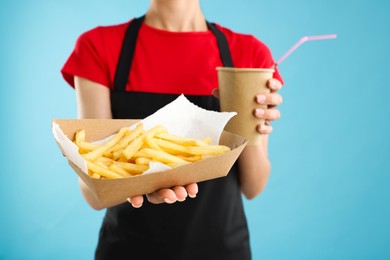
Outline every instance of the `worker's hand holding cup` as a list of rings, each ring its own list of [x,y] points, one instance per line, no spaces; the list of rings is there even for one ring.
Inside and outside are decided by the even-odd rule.
[[[246,68],[234,68],[218,67],[219,94],[221,111],[237,112],[237,115],[230,120],[225,129],[230,132],[247,138],[249,142],[248,145],[256,145],[262,142],[262,134],[270,133],[273,129],[268,124],[269,121],[275,120],[280,117],[280,112],[273,108],[282,102],[281,95],[271,92],[279,90],[282,84],[277,80],[273,78],[274,69]]]

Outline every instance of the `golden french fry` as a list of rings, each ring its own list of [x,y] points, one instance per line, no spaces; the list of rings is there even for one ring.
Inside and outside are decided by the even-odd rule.
[[[135,159],[135,163],[138,165],[149,165],[149,164],[151,160],[150,158],[143,157],[139,157]]]
[[[126,126],[125,128],[120,129],[120,131],[110,140],[104,144],[100,146],[100,147],[85,155],[85,158],[90,161],[93,161],[102,156],[105,152],[119,141],[129,130]]]
[[[104,168],[107,169],[109,168],[108,165],[107,165],[104,163],[100,161],[96,161],[96,159],[94,163],[99,166]]]
[[[158,161],[164,163],[168,163],[166,164],[173,163],[186,162],[186,161],[176,156],[175,156],[163,151],[158,151],[148,148],[143,149],[143,151],[147,154],[152,157],[154,161]]]
[[[122,158],[123,153],[123,149],[116,151],[111,154],[112,155],[112,159],[116,161],[120,159],[121,158]]]
[[[146,149],[144,148],[140,150],[135,153],[132,158],[136,158],[134,159],[141,157],[147,158],[151,159],[152,157],[144,152],[143,149]]]
[[[86,154],[90,152],[90,150],[84,150],[86,149],[79,148],[78,151],[80,154]]]
[[[229,151],[230,151],[230,148],[226,146],[220,145],[212,145],[208,146],[204,146],[198,147],[192,146],[194,147],[188,147],[189,154],[190,153],[194,155],[211,155],[213,156],[220,155]]]
[[[76,131],[75,136],[75,143],[78,145],[80,142],[84,142],[85,140],[85,136],[86,136],[84,128],[83,130]]]
[[[91,176],[91,177],[96,179],[100,179],[101,177],[99,174],[95,173],[94,172]]]
[[[111,153],[115,153],[115,151],[122,150],[127,146],[128,146],[130,142],[131,142],[141,134],[142,134],[143,130],[143,125],[144,124],[140,123],[136,125],[136,126],[133,130],[129,131],[127,135],[122,138],[117,144],[113,146],[104,153],[105,156],[108,156],[110,152]]]
[[[188,147],[175,143],[161,139],[154,138],[154,142],[160,147],[167,152],[173,154],[179,154],[190,155],[189,150],[188,152]]]
[[[138,137],[132,142],[123,150],[123,154],[128,160],[140,149],[144,142],[144,135],[142,135]]]
[[[194,162],[202,160],[204,158],[200,155],[188,156],[176,155],[180,158],[188,162]]]
[[[167,133],[167,129],[163,126],[160,125],[156,126],[148,130],[144,133],[145,136],[149,136],[152,137],[159,134],[166,133]]]
[[[211,143],[211,139],[212,138],[208,137],[202,140],[198,140],[196,139],[183,137],[167,133],[159,133],[161,134],[157,134],[156,137],[170,142],[178,144],[184,146],[206,146]]]
[[[124,149],[123,153],[127,159],[129,159],[143,146],[145,142],[145,138],[151,137],[155,135],[157,133],[162,133],[167,131],[165,127],[161,126],[157,126],[152,128],[151,129],[146,131],[145,133],[138,137],[132,142]]]
[[[229,147],[221,145],[209,145],[212,140],[208,137],[200,140],[173,135],[167,132],[166,128],[162,126],[156,126],[146,131],[143,128],[141,122],[132,130],[126,127],[122,128],[113,138],[104,144],[100,145],[89,143],[85,141],[85,130],[78,131],[75,136],[75,142],[79,148],[79,152],[86,161],[89,175],[93,178],[121,178],[141,174],[149,168],[150,161],[154,161],[162,163],[174,168],[204,159],[205,157],[219,155],[224,153],[230,151]]]
[[[139,165],[130,163],[120,162],[115,162],[116,165],[122,168],[128,172],[133,175],[137,174],[141,174],[142,173],[148,169],[149,169],[149,166],[143,165]]]
[[[118,162],[126,162],[126,163],[130,161],[128,160],[123,156],[122,156],[117,160],[115,161]]]
[[[111,164],[115,161],[111,159],[106,157],[100,157],[95,161],[100,161],[104,163]]]
[[[156,140],[150,136],[146,135],[144,140],[147,145],[152,149],[158,150],[162,150],[157,144],[154,140]]]
[[[88,169],[98,174],[107,178],[120,178],[123,176],[106,168],[100,166],[96,164],[89,161],[86,161]]]
[[[90,142],[85,142],[85,130],[80,130],[76,132],[75,137],[75,142],[76,144],[79,148],[79,152],[82,153],[87,153],[98,148],[99,146],[100,145],[89,143]]]
[[[115,172],[123,176],[124,177],[128,177],[133,176],[127,172],[127,171],[115,164],[112,164],[109,168],[110,170]]]
[[[113,155],[114,152],[119,150],[123,150],[124,149],[120,149],[120,145],[119,144],[123,139],[127,137],[129,132],[128,132],[124,134],[118,142],[109,148],[104,152],[102,156],[110,158],[111,158],[115,157]]]
[[[84,150],[90,152],[100,147],[100,145],[96,144],[90,143],[83,141],[78,144],[79,148]]]
[[[197,145],[196,142],[197,140],[191,138],[187,138],[171,134],[167,133],[158,133],[160,134],[156,134],[156,137],[164,140],[167,141],[185,146],[193,146]]]
[[[166,164],[172,168],[177,168],[188,164],[191,162],[178,162],[174,163]]]
[[[102,164],[106,166],[107,167],[108,167],[114,163],[114,160],[111,159],[106,157],[100,157],[98,158],[93,162],[97,164],[99,163],[99,165]]]

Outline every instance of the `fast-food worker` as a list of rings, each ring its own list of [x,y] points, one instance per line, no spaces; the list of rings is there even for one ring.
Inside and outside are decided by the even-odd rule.
[[[86,32],[80,36],[73,51],[62,70],[65,80],[76,89],[79,118],[144,118],[175,99],[182,92],[192,102],[206,109],[218,110],[217,87],[217,66],[235,67],[271,68],[274,63],[269,49],[253,36],[236,33],[219,25],[206,22],[198,0],[152,0],[145,16],[118,25],[98,27]],[[136,196],[119,205],[109,205],[103,221],[95,254],[96,259],[251,259],[248,228],[242,202],[242,194],[250,200],[261,192],[266,184],[271,169],[267,154],[268,134],[273,130],[269,124],[258,126],[258,131],[263,134],[263,144],[245,148],[245,149],[227,177],[200,183],[160,190],[150,194]],[[268,104],[273,108],[253,111],[255,117],[264,118],[269,122],[280,118],[280,112],[275,108],[283,99],[276,92],[283,85],[277,70],[268,85],[274,93],[252,97],[259,103]],[[95,209],[102,208],[88,187],[80,180],[79,184],[86,201]]]

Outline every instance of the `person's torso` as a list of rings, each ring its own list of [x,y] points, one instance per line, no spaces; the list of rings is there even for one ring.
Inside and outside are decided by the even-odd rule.
[[[146,201],[140,209],[133,208],[128,202],[108,209],[102,226],[99,243],[96,254],[97,258],[104,258],[121,259],[126,251],[136,259],[148,259],[169,257],[169,259],[197,259],[207,257],[206,259],[250,259],[249,236],[241,198],[236,164],[227,177],[199,183],[199,193],[195,199],[188,198],[184,203],[177,202],[173,205],[165,204],[154,205]],[[111,104],[114,118],[142,118],[148,116],[160,107],[170,102],[181,93],[185,93],[192,102],[206,109],[219,110],[218,100],[210,95],[212,89],[216,87],[215,76],[215,67],[222,65],[219,49],[214,35],[210,32],[204,32],[199,35],[200,40],[196,40],[197,34],[181,35],[174,38],[184,38],[175,43],[171,41],[171,33],[149,28],[143,31],[152,34],[147,37],[143,34],[142,26],[140,30],[132,63],[127,86],[125,92],[112,90],[111,97]],[[202,42],[203,46],[197,48],[189,39],[194,37],[195,42]],[[200,55],[192,55],[194,51]],[[154,41],[151,46],[148,41]],[[179,50],[179,56],[174,50]]]

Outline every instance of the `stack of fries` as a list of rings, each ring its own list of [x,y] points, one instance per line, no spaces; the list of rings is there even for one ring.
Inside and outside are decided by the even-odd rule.
[[[210,145],[210,138],[206,138],[202,140],[192,139],[170,134],[165,127],[159,125],[147,131],[143,129],[142,123],[139,123],[132,131],[127,127],[121,128],[117,134],[107,142],[101,145],[90,143],[85,141],[85,130],[76,131],[75,143],[79,148],[79,152],[87,162],[88,172],[92,178],[120,178],[133,176],[141,174],[148,169],[150,162],[159,162],[174,168],[190,163],[198,161],[210,156],[220,155],[229,151],[229,147],[221,145]]]

